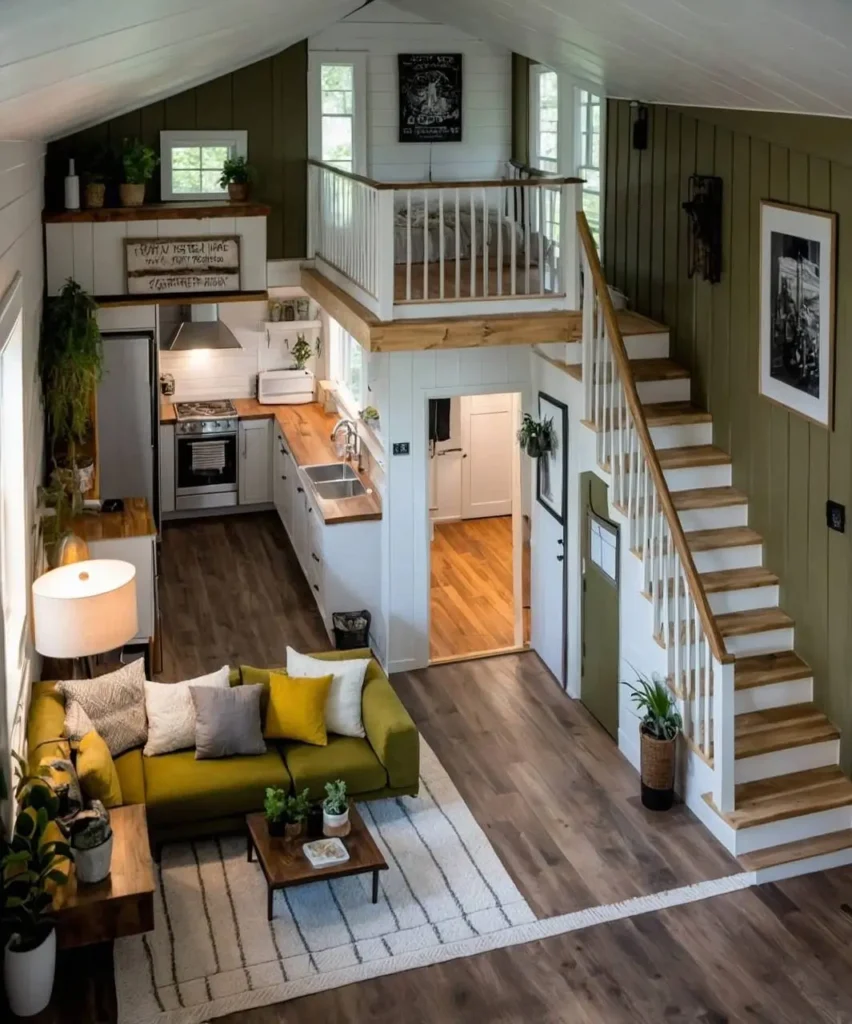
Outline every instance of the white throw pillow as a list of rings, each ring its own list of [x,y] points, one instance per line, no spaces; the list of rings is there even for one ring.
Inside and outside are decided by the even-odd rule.
[[[328,731],[341,735],[364,738],[366,734],[363,726],[361,703],[365,675],[370,662],[369,658],[335,661],[322,660],[303,655],[287,646],[287,673],[294,678],[317,678],[333,673],[333,679],[325,711],[326,727]]]
[[[143,750],[145,756],[154,756],[195,747],[196,713],[189,686],[203,686],[223,689],[229,687],[229,669],[227,665],[210,674],[175,684],[145,681],[145,704],[148,722],[148,738]]]

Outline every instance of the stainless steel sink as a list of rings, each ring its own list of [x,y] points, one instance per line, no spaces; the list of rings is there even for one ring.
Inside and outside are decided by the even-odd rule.
[[[314,483],[313,487],[318,496],[325,499],[334,500],[357,497],[366,494],[367,490],[358,478],[342,480],[329,480]]]
[[[321,464],[304,467],[303,470],[310,481],[314,484],[329,482],[353,481],[358,479],[356,473],[348,463],[331,463],[329,464]]]

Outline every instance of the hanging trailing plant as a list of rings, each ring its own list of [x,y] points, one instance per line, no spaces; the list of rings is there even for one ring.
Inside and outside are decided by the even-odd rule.
[[[523,451],[532,458],[539,458],[544,455],[555,453],[558,447],[558,439],[553,423],[552,416],[537,422],[530,414],[524,413],[522,420],[522,424],[516,435],[518,443]]]
[[[319,356],[322,350],[321,339],[317,337],[314,347],[306,340],[304,334],[298,333],[296,342],[291,348],[288,340],[287,346],[294,361],[294,368],[300,370],[304,369],[310,358],[314,355]]]

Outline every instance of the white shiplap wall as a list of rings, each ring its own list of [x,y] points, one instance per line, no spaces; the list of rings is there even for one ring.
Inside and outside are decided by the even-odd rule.
[[[345,50],[368,52],[368,103],[367,120],[368,142],[368,175],[383,181],[422,181],[430,178],[430,150],[432,178],[456,180],[502,177],[511,152],[511,51],[476,39],[459,30],[408,12],[378,0],[308,40],[311,51]],[[398,93],[397,54],[418,52],[461,52],[463,56],[463,142],[434,145],[398,142]]]
[[[21,273],[23,293],[23,348],[25,447],[25,476],[27,492],[27,521],[34,524],[37,487],[41,481],[43,442],[43,424],[37,375],[39,331],[43,288],[43,255],[41,213],[43,203],[44,145],[37,143],[0,141],[0,296],[6,292],[17,274]],[[22,743],[21,714],[13,722],[11,736],[7,734],[7,723],[13,718],[10,713],[15,705],[22,706],[27,703],[32,651],[27,651],[20,679],[4,680],[0,695],[3,705],[0,717],[0,757],[8,781],[10,743],[19,749]],[[30,531],[27,558],[28,576],[32,576],[34,556],[34,531]]]

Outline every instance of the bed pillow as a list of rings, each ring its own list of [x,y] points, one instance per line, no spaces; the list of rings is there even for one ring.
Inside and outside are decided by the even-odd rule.
[[[85,713],[91,726],[105,741],[112,757],[116,757],[127,750],[145,743],[147,735],[144,686],[145,676],[143,659],[139,658],[113,672],[91,679],[57,682],[56,689],[66,699],[66,733],[73,739],[82,738],[69,732],[69,720],[79,719],[79,710],[68,706],[73,701]]]
[[[229,667],[225,665],[215,672],[179,683],[167,683],[145,682],[145,705],[148,723],[147,741],[142,751],[145,756],[156,756],[195,746],[196,724],[195,706],[189,690],[189,686],[204,686],[222,689],[229,688]]]
[[[318,659],[300,654],[287,646],[286,672],[293,678],[304,677],[318,678],[333,673],[333,679],[325,710],[325,723],[328,731],[339,735],[362,738],[366,735],[362,719],[362,693],[366,672],[370,662],[369,658],[335,661]]]
[[[260,755],[266,752],[261,726],[260,703],[263,691],[261,686],[244,686],[222,689],[206,686],[189,686],[196,713],[196,759],[209,759],[237,755]]]

